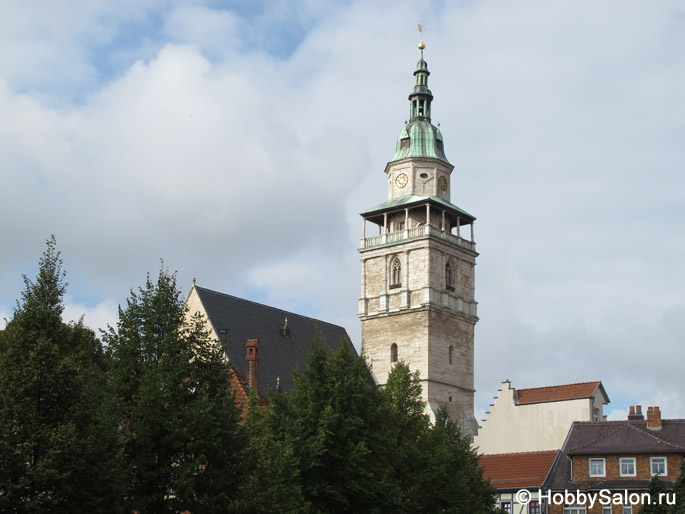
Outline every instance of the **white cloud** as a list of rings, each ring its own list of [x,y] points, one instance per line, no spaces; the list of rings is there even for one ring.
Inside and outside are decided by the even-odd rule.
[[[628,409],[613,409],[607,414],[607,419],[610,421],[623,421],[627,419],[628,413]]]
[[[79,302],[70,302],[67,297],[63,314],[63,320],[68,323],[71,322],[78,322],[83,317],[84,324],[95,332],[99,338],[100,333],[99,330],[106,330],[108,326],[116,327],[118,319],[118,305],[110,300],[101,302],[93,306],[89,306]]]

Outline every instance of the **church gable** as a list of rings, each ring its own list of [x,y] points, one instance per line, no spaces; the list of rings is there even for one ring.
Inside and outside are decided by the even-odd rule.
[[[186,302],[190,315],[199,312],[208,320],[213,338],[221,344],[230,363],[243,376],[247,376],[246,353],[246,344],[248,339],[257,339],[260,345],[259,356],[259,375],[258,390],[263,393],[269,386],[276,387],[278,380],[282,391],[288,391],[293,387],[292,372],[296,369],[305,369],[306,357],[317,330],[325,337],[324,345],[335,347],[342,341],[352,346],[346,330],[340,326],[236,297],[194,285]]]

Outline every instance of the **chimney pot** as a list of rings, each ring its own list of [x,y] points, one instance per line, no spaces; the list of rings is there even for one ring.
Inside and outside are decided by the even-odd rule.
[[[629,421],[639,421],[644,420],[644,417],[641,410],[641,405],[636,405],[638,406],[630,406],[630,408],[628,418]]]

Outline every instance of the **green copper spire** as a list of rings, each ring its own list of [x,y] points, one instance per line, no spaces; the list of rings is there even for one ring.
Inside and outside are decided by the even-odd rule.
[[[439,129],[431,124],[431,107],[433,96],[428,87],[428,78],[430,74],[427,63],[424,59],[424,44],[422,40],[419,46],[421,54],[414,73],[415,79],[415,84],[409,96],[410,108],[410,118],[401,132],[397,142],[395,155],[390,162],[412,157],[436,158],[449,163],[444,153],[442,135]]]
[[[428,77],[430,73],[423,55],[423,50],[421,47],[421,56],[414,74],[416,81],[414,88],[409,96],[410,104],[410,121],[419,118],[423,118],[430,122],[430,112],[433,96],[431,92],[428,88]],[[420,47],[425,46],[421,43]]]

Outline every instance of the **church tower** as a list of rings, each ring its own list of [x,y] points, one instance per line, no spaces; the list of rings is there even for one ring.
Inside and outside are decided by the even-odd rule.
[[[420,42],[421,57],[414,72],[415,85],[409,96],[410,116],[398,138],[394,157],[385,167],[388,183],[388,200],[363,212],[363,235],[360,248],[362,276],[358,315],[362,324],[362,352],[370,363],[376,383],[383,386],[394,363],[401,361],[407,363],[412,371],[419,371],[428,412],[433,419],[439,409],[444,409],[461,426],[463,434],[476,435],[477,423],[473,415],[474,391],[474,326],[478,320],[474,292],[474,268],[477,255],[473,235],[475,217],[450,202],[452,167],[445,154],[442,133],[431,122],[432,94],[428,87],[429,70],[423,55],[424,43]],[[378,227],[377,234],[367,234],[368,225]]]

